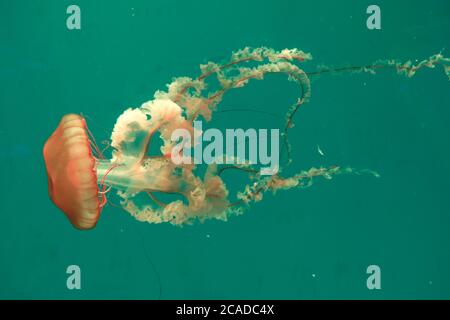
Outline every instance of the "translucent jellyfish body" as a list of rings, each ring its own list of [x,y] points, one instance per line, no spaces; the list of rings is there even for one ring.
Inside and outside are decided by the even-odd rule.
[[[107,200],[107,193],[116,190],[121,199],[121,206],[138,220],[153,223],[167,222],[178,225],[211,218],[226,220],[230,214],[240,214],[251,202],[262,200],[264,192],[275,192],[280,189],[301,188],[310,186],[314,178],[319,176],[329,179],[338,174],[365,173],[377,174],[368,170],[355,170],[349,167],[312,168],[287,177],[283,175],[284,167],[292,161],[288,136],[298,109],[308,101],[311,94],[310,77],[328,73],[365,72],[374,73],[381,68],[395,68],[398,73],[411,77],[422,67],[433,68],[438,65],[443,67],[446,75],[450,76],[449,60],[440,54],[435,55],[414,65],[410,62],[403,63],[393,60],[383,60],[363,67],[331,68],[323,67],[317,71],[305,72],[298,65],[312,59],[311,55],[296,49],[277,51],[267,48],[245,49],[232,53],[230,61],[224,64],[210,63],[201,66],[201,74],[195,79],[186,77],[176,78],[168,86],[167,91],[157,91],[152,100],[135,109],[127,109],[118,118],[111,136],[112,158],[107,160],[102,154],[82,117],[75,115],[64,116],[57,128],[44,146],[44,155],[47,171],[50,198],[67,216],[74,226],[81,229],[88,229],[94,227]],[[287,111],[281,140],[288,160],[275,175],[263,176],[250,164],[241,162],[210,165],[201,176],[194,164],[176,164],[172,159],[175,142],[171,140],[172,133],[180,127],[195,136],[194,120],[199,118],[211,122],[215,110],[227,91],[245,86],[251,79],[262,80],[268,73],[282,73],[299,85],[299,96]],[[240,170],[249,175],[249,183],[232,198],[220,173],[229,169]],[[147,152],[154,139],[161,139],[160,155],[150,157]],[[206,79],[214,76],[218,81],[220,88],[208,94]],[[176,194],[178,198],[167,203],[159,200],[157,194]],[[144,202],[136,200],[145,195]],[[196,143],[194,138],[191,147]]]

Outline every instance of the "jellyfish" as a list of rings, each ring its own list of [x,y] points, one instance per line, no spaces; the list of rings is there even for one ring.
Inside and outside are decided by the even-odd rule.
[[[107,158],[99,147],[82,116],[73,114],[64,116],[56,129],[45,144],[43,152],[48,178],[48,187],[50,198],[59,209],[64,212],[75,228],[88,229],[95,227],[102,210],[108,202],[108,194],[114,189],[120,199],[120,206],[139,221],[151,223],[170,223],[174,225],[192,224],[195,220],[217,219],[226,221],[230,215],[240,215],[253,202],[261,201],[265,193],[295,188],[307,188],[318,177],[329,179],[342,174],[370,174],[378,177],[377,172],[338,166],[311,168],[289,176],[284,173],[292,161],[289,132],[294,126],[294,118],[299,108],[309,101],[311,94],[310,78],[325,74],[360,73],[374,73],[380,69],[393,68],[400,74],[411,77],[420,69],[442,66],[446,75],[450,78],[450,60],[439,53],[414,65],[410,61],[380,60],[367,66],[338,68],[321,67],[315,71],[306,72],[299,66],[312,59],[311,54],[295,49],[274,50],[269,48],[247,48],[232,53],[231,60],[222,64],[211,62],[200,66],[201,73],[197,78],[177,77],[167,86],[167,90],[155,92],[153,99],[144,103],[139,107],[126,109],[117,119],[110,138],[111,157]],[[224,95],[230,90],[244,87],[252,80],[263,80],[266,74],[283,73],[299,86],[299,96],[287,110],[282,135],[282,144],[286,159],[275,175],[261,175],[254,164],[245,161],[225,162],[221,161],[208,165],[204,173],[200,174],[195,163],[175,163],[172,159],[175,142],[171,138],[173,131],[182,128],[195,135],[194,121],[199,118],[210,122]],[[228,170],[239,170],[248,175],[249,182],[232,198],[223,177],[223,173]],[[160,154],[151,156],[148,151],[155,138],[161,140]],[[214,76],[219,84],[219,89],[208,92],[207,80]],[[167,202],[160,200],[159,194],[177,194],[177,199]],[[193,147],[197,143],[194,138],[189,147]]]

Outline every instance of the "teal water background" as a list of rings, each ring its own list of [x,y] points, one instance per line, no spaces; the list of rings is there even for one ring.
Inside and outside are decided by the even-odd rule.
[[[124,211],[110,206],[105,209],[96,229],[84,232],[73,229],[64,216],[49,200],[42,151],[43,144],[65,113],[84,113],[97,140],[107,140],[116,119],[125,108],[138,106],[152,97],[176,76],[197,76],[201,62],[226,60],[232,52],[246,46],[266,46],[278,49],[295,47],[313,54],[314,60],[303,67],[313,71],[317,65],[363,65],[381,58],[422,59],[450,47],[450,3],[446,1],[375,1],[381,7],[382,29],[371,31],[366,28],[366,9],[373,1],[303,1],[297,0],[235,1],[132,1],[0,1],[0,298],[48,299],[119,298],[158,299],[272,298],[276,299],[357,298],[365,299],[400,298],[450,298],[450,222],[449,181],[450,93],[448,80],[441,70],[422,70],[412,79],[397,76],[394,71],[383,71],[375,76],[365,74],[322,77],[313,82],[311,102],[299,112],[291,136],[294,152],[293,172],[319,165],[339,165],[376,170],[382,177],[340,176],[331,181],[319,180],[309,189],[285,191],[254,205],[242,216],[230,218],[228,222],[210,221],[181,228],[168,225],[151,225],[138,222]],[[250,108],[276,113],[281,117],[299,93],[297,87],[282,76],[269,76],[265,81],[253,83],[226,96],[221,106],[225,109]],[[282,118],[247,112],[218,113],[211,125],[231,128],[244,127],[276,128],[282,126]],[[66,28],[66,8],[73,3],[81,7],[82,30],[70,31]],[[73,264],[81,266],[82,290],[66,289],[66,267]],[[373,264],[381,266],[382,290],[367,290],[366,267]],[[234,173],[227,180],[232,188],[237,186]],[[323,157],[317,152],[317,145],[325,152]]]

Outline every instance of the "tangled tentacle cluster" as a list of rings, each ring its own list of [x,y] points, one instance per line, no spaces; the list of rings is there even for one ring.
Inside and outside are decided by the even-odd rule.
[[[145,103],[139,108],[126,110],[118,119],[112,134],[113,157],[109,165],[115,164],[114,173],[103,179],[102,183],[118,189],[122,205],[128,212],[139,220],[154,223],[170,222],[177,225],[210,218],[226,220],[229,215],[242,213],[244,207],[251,202],[261,200],[265,192],[294,188],[304,188],[310,186],[315,176],[331,179],[334,175],[356,173],[368,173],[378,176],[375,172],[334,166],[326,168],[313,168],[290,177],[282,177],[282,167],[279,174],[267,177],[261,176],[251,166],[237,163],[229,168],[239,169],[248,173],[250,181],[238,194],[235,203],[229,200],[229,193],[221,176],[224,169],[214,165],[209,166],[203,178],[196,174],[195,165],[185,164],[176,165],[170,159],[170,153],[174,145],[170,138],[174,129],[183,128],[194,134],[193,121],[200,117],[207,121],[211,120],[218,105],[227,91],[245,86],[251,79],[262,80],[266,74],[277,73],[287,74],[289,80],[297,83],[300,88],[299,96],[286,112],[283,141],[290,163],[291,159],[291,149],[288,139],[288,130],[293,127],[294,117],[300,107],[308,101],[311,95],[310,77],[325,73],[362,72],[373,73],[380,68],[394,68],[401,74],[411,77],[421,68],[432,68],[437,65],[442,65],[446,74],[450,77],[450,60],[438,54],[415,65],[410,62],[403,63],[393,60],[378,61],[369,66],[341,68],[323,68],[317,71],[306,73],[297,64],[313,59],[311,55],[297,49],[288,49],[277,51],[268,48],[244,49],[233,53],[229,62],[221,64],[211,62],[200,66],[201,73],[196,79],[185,77],[175,78],[168,86],[167,91],[157,91],[153,100]],[[149,157],[147,152],[153,136],[157,131],[163,143],[160,156]],[[158,192],[179,194],[185,199],[165,203],[156,196]],[[218,89],[208,93],[206,80],[214,75],[220,85]],[[147,194],[150,201],[141,205],[136,197],[142,193]]]

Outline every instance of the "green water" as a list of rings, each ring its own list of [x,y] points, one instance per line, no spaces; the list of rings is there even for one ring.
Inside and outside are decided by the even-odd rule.
[[[163,299],[262,298],[286,299],[345,298],[379,299],[384,298],[450,298],[450,223],[449,180],[450,95],[448,79],[441,70],[423,70],[411,79],[397,76],[391,71],[384,71],[375,76],[366,74],[322,77],[313,82],[311,102],[300,111],[291,134],[294,151],[293,172],[314,166],[344,165],[375,170],[382,176],[378,179],[368,176],[339,176],[331,181],[319,180],[309,189],[285,191],[254,205],[242,216],[230,218],[229,222],[211,221],[181,228],[168,225],[152,225],[139,222],[120,209],[108,205],[94,231],[76,231],[48,198],[42,147],[62,116],[72,112],[84,114],[93,133],[99,141],[108,139],[116,119],[126,107],[137,107],[177,76],[197,76],[199,64],[228,58],[231,52],[246,46],[266,46],[278,49],[295,47],[313,54],[314,60],[303,67],[313,71],[316,65],[362,65],[381,58],[422,59],[450,46],[450,2],[441,0],[415,1],[376,1],[381,8],[382,30],[368,30],[366,9],[373,1],[302,1],[298,0],[234,1],[64,1],[0,1],[0,298],[48,299],[115,298]],[[255,82],[226,96],[221,106],[225,109],[250,108],[277,113],[279,117],[247,112],[221,113],[214,118],[215,126],[227,128],[250,127],[273,128],[281,126],[283,113],[298,95],[297,87],[282,76],[270,76],[263,82]],[[73,3],[81,7],[81,30],[69,31],[66,27],[66,7]],[[81,268],[81,290],[68,290],[66,268],[73,263]],[[366,268],[373,263],[381,268],[381,290],[368,290]],[[229,187],[237,187],[239,174],[229,174]],[[317,145],[325,155],[318,154]]]

